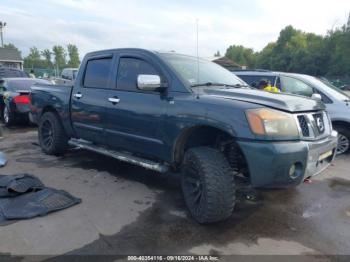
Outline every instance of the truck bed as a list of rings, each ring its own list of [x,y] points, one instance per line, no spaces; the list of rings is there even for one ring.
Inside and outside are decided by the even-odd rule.
[[[30,98],[31,107],[30,118],[33,123],[38,124],[38,120],[43,113],[44,112],[49,111],[53,108],[57,112],[62,120],[62,123],[66,131],[69,136],[72,132],[70,117],[70,103],[73,86],[61,85],[38,84],[31,87],[31,91]]]

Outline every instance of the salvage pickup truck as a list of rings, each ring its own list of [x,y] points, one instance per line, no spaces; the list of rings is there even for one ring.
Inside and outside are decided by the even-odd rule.
[[[181,174],[183,196],[192,216],[200,223],[209,223],[227,219],[233,211],[236,200],[237,181],[243,177],[253,187],[281,187],[296,186],[306,179],[323,171],[333,161],[337,145],[337,134],[333,130],[324,106],[321,102],[295,95],[275,94],[250,89],[247,84],[222,67],[206,60],[180,54],[155,52],[141,49],[116,49],[94,52],[86,55],[79,70],[74,86],[37,85],[32,87],[30,98],[31,104],[31,119],[38,124],[38,135],[41,148],[45,153],[55,155],[63,154],[69,146],[73,146],[107,155],[137,165],[160,172],[177,171]]]

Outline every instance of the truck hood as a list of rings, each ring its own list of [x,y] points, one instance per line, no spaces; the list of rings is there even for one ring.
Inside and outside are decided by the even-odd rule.
[[[271,93],[263,91],[258,90],[246,89],[224,89],[208,88],[204,88],[203,91],[205,95],[214,96],[219,98],[237,100],[242,101],[273,108],[294,113],[299,112],[311,111],[324,110],[325,108],[324,104],[320,101],[296,95],[283,94],[279,93]]]

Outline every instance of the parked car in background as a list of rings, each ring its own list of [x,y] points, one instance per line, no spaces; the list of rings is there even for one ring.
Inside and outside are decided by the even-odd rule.
[[[61,77],[59,78],[55,78],[53,79],[55,84],[60,85],[73,85],[76,78],[78,72],[78,68],[66,68],[62,70]]]
[[[287,187],[296,186],[309,177],[324,171],[332,162],[336,152],[337,140],[322,102],[298,96],[275,94],[250,89],[247,84],[222,67],[212,62],[194,57],[172,53],[153,52],[141,49],[117,49],[94,52],[86,55],[79,70],[74,86],[61,86],[39,85],[33,87],[30,97],[32,120],[38,124],[39,144],[45,153],[53,155],[63,154],[69,145],[75,146],[109,156],[156,171],[165,173],[169,170],[181,171],[183,195],[188,208],[195,219],[200,223],[209,223],[227,219],[233,211],[236,201],[236,191],[240,184],[237,182],[243,178],[247,187]],[[304,124],[311,118],[316,120],[308,125]]]
[[[2,120],[6,126],[12,125],[21,121],[28,121],[29,105],[29,99],[30,87],[35,84],[39,83],[44,84],[49,84],[50,82],[46,80],[37,79],[29,78],[2,78],[0,81],[0,111]]]
[[[331,83],[312,76],[300,74],[267,71],[262,70],[250,71],[234,71],[233,73],[235,74],[245,81],[251,86],[256,86],[261,79],[268,79],[271,83],[271,84],[276,86],[284,93],[295,94],[308,97],[315,97],[320,96],[320,98],[326,106],[326,108],[331,118],[332,123],[335,130],[338,131],[338,148],[337,153],[340,154],[349,153],[350,149],[350,96],[346,93],[331,84]]]
[[[14,68],[10,68],[2,66],[0,66],[0,81],[3,78],[7,78],[12,77],[10,78],[21,77],[28,77],[28,76],[24,71]]]

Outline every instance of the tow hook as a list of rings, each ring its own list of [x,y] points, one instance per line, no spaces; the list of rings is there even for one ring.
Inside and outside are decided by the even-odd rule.
[[[313,183],[312,182],[311,177],[308,177],[304,179],[304,183],[309,184]]]

